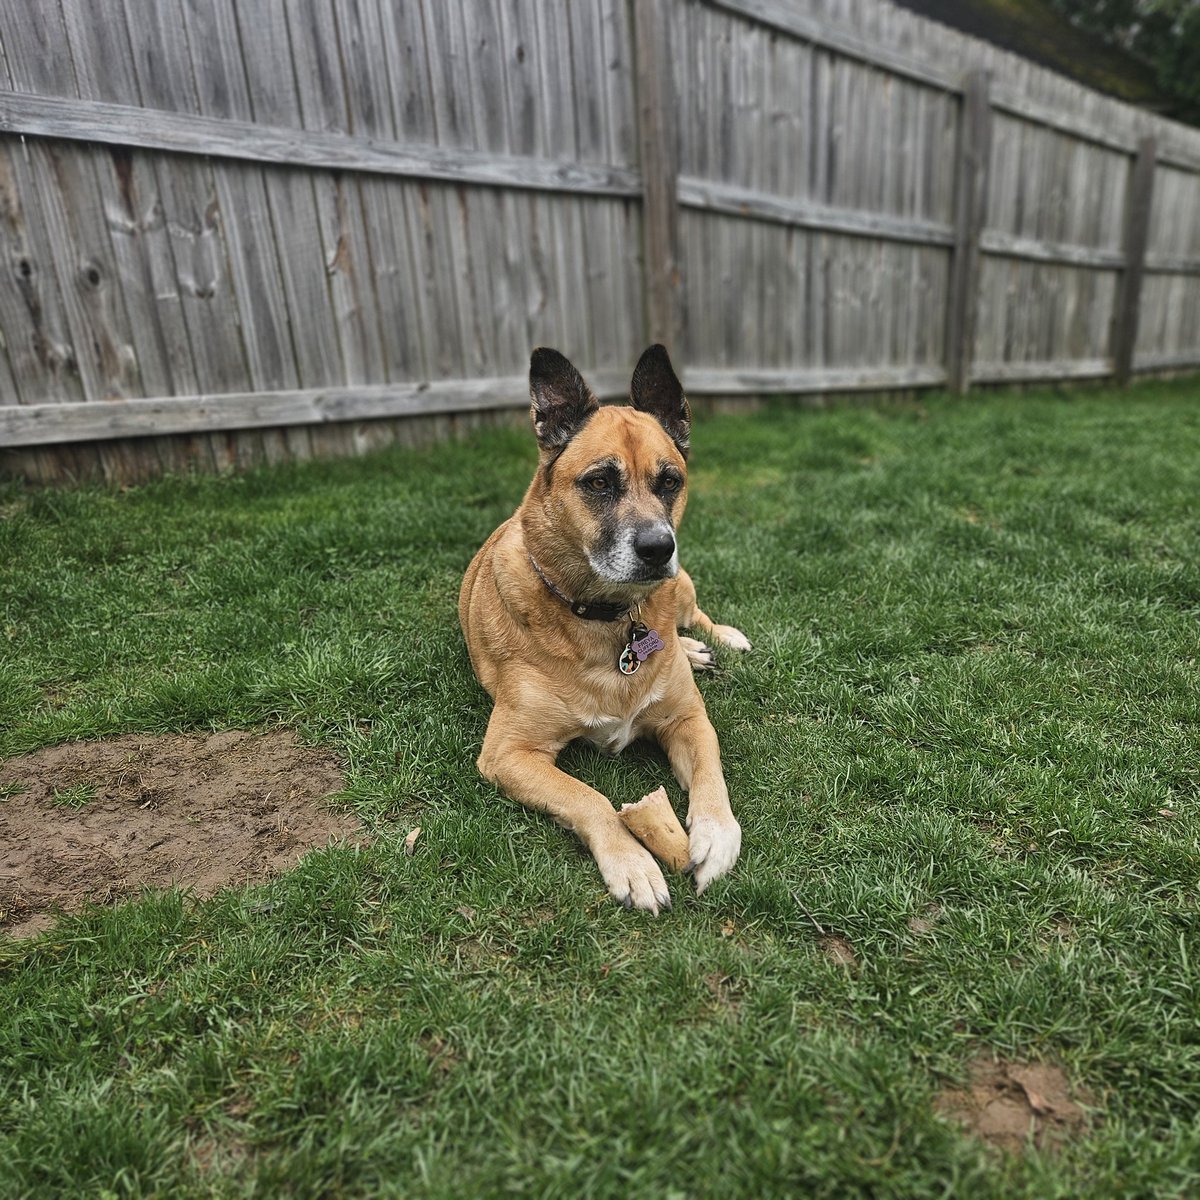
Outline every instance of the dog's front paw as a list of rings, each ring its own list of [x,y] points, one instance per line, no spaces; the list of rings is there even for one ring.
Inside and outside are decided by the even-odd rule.
[[[735,818],[731,814],[721,817],[696,817],[690,822],[689,841],[689,864],[687,869],[693,874],[697,895],[702,894],[709,884],[730,870],[736,862],[740,852],[741,838],[741,828]]]
[[[744,652],[752,649],[751,644],[744,634],[738,629],[732,626],[715,624],[712,629],[712,637],[719,643],[732,649]]]
[[[602,876],[611,896],[626,907],[649,911],[657,916],[661,909],[670,909],[671,903],[669,892],[660,867],[651,854],[622,829],[622,838],[614,845],[593,848],[593,852]]]
[[[679,641],[694,672],[699,672],[713,670],[715,663],[714,653],[711,647],[693,638],[680,635]]]

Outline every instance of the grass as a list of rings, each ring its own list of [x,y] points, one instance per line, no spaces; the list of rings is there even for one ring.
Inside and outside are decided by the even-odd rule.
[[[739,867],[698,901],[676,879],[674,911],[656,920],[612,906],[592,865],[563,831],[500,798],[473,770],[489,707],[471,676],[453,614],[458,582],[474,549],[519,500],[533,463],[532,438],[507,431],[464,445],[133,489],[0,493],[0,755],[113,732],[290,725],[345,756],[349,804],[376,832],[370,848],[321,850],[277,882],[199,903],[177,893],[71,917],[30,943],[0,942],[0,1195],[231,1196],[1187,1196],[1200,1190],[1200,982],[1197,623],[1200,612],[1200,388],[1194,380],[1114,392],[980,396],[963,402],[714,417],[698,422],[683,554],[707,611],[746,630],[756,649],[702,682],[745,838]],[[1096,1109],[1089,1131],[1054,1154],[995,1155],[934,1113],[933,1098],[982,1054],[1059,1063]],[[565,762],[620,803],[666,780],[662,756],[637,746],[617,761],[572,748]],[[412,858],[401,852],[405,832],[423,826]]]
[[[95,798],[95,787],[91,785],[81,784],[68,787],[53,789],[50,799],[52,803],[65,807],[77,810],[83,807]]]

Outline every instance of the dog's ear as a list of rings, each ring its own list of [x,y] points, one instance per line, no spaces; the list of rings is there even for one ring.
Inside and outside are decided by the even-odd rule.
[[[536,348],[531,356],[530,373],[531,414],[539,447],[547,451],[560,451],[599,407],[598,401],[576,369],[567,358],[555,350],[547,348]]]
[[[656,344],[649,347],[642,355],[634,371],[631,386],[631,400],[634,408],[647,413],[659,421],[686,460],[690,447],[690,407],[663,345]]]

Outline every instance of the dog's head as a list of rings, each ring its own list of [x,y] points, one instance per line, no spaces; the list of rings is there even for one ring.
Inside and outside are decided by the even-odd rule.
[[[679,566],[675,534],[686,504],[690,409],[664,347],[655,344],[645,351],[633,373],[629,406],[601,406],[574,366],[556,350],[534,350],[530,369],[531,411],[541,460],[525,506],[528,533],[551,554],[562,581],[578,592],[636,597],[676,574]]]

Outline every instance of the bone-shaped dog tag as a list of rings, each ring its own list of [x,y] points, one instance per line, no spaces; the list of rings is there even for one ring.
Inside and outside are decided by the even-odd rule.
[[[629,643],[639,661],[643,661],[651,654],[664,649],[664,643],[656,631],[652,630],[647,630],[644,635]]]

